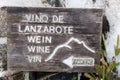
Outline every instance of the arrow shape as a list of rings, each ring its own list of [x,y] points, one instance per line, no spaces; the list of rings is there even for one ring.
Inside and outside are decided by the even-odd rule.
[[[70,57],[64,60],[63,59],[63,63],[67,65],[71,68],[73,68],[73,66],[72,61],[74,57],[72,56],[70,56]]]
[[[71,56],[67,58],[68,59],[63,60],[63,63],[70,67],[70,68],[77,67],[81,67],[86,66],[93,67],[95,63],[95,62],[94,58],[88,57],[77,57]]]

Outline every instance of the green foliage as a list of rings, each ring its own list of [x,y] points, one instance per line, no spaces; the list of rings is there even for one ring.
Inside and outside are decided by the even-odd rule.
[[[77,77],[74,76],[72,79],[73,80],[77,80]]]
[[[115,47],[114,46],[115,52],[115,56],[118,56],[120,54],[120,50],[119,46],[120,44],[120,37],[118,35],[117,40]]]
[[[113,72],[113,69],[120,64],[120,63],[116,63],[113,61],[109,63],[106,62],[104,58],[102,58],[101,61],[101,65],[95,65],[95,68],[97,72],[97,76],[93,76],[93,73],[92,75],[88,73],[85,73],[85,76],[89,78],[91,79],[89,80],[102,80],[100,79],[105,80],[117,80],[117,73]]]
[[[116,63],[115,59],[116,55],[117,57],[120,53],[119,43],[120,45],[119,35],[117,38],[117,42],[115,48],[115,56],[114,56],[112,61],[110,62],[107,61],[106,56],[107,55],[106,50],[105,40],[104,35],[102,35],[103,43],[105,50],[101,49],[101,65],[95,65],[95,70],[96,68],[97,73],[98,74],[94,75],[91,73],[85,73],[85,76],[89,78],[91,80],[120,80],[120,79],[117,78],[117,72],[116,68],[119,64],[120,66],[120,63]]]

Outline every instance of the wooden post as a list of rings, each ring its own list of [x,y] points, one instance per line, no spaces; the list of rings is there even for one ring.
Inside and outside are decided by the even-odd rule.
[[[35,74],[36,76],[35,72],[24,72],[24,80],[36,80]]]
[[[29,72],[25,72],[24,75],[24,80],[30,80],[29,76]]]
[[[82,73],[78,72],[78,80],[81,80],[81,77]]]

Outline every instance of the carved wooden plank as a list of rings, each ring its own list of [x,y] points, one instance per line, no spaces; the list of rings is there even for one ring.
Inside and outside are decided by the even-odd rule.
[[[95,71],[94,66],[95,64],[99,64],[100,60],[100,48],[102,24],[102,10],[100,9],[78,9],[68,8],[70,9],[62,8],[26,8],[14,7],[11,7],[7,8],[7,17],[8,37],[8,68],[12,70],[33,71],[64,72],[64,71],[69,72],[93,72]]]

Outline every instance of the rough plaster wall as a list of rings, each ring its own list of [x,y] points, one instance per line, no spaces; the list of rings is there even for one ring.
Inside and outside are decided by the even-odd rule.
[[[108,58],[109,62],[115,54],[114,53],[114,45],[115,45],[117,40],[116,40],[118,35],[120,35],[120,0],[109,0],[107,1],[108,5],[106,5],[106,10],[105,8],[107,18],[108,18],[110,26],[110,31],[107,35],[107,40],[106,42],[107,46]],[[120,62],[120,55],[116,57],[117,62]],[[120,78],[120,65],[118,68],[118,73]]]
[[[95,0],[95,2],[92,0],[65,0],[65,3],[66,7],[71,8],[103,8],[104,6],[104,0]]]
[[[107,40],[106,42],[107,46],[108,58],[110,61],[113,55],[114,57],[114,46],[116,41],[116,37],[119,33],[120,35],[120,7],[119,3],[120,5],[120,0],[60,0],[60,2],[68,8],[103,8],[105,11],[105,15],[106,15],[108,20],[110,24],[110,31],[107,35]],[[24,6],[31,7],[42,7],[46,6],[47,7],[52,7],[45,1],[47,0],[0,0],[0,7],[3,6],[20,6],[24,7],[22,6],[26,7]],[[2,44],[6,44],[6,37],[4,36],[3,38],[3,35],[1,39],[0,37],[0,41]],[[51,0],[51,5],[54,1],[56,0]],[[119,61],[120,56],[119,57],[118,59],[117,57],[117,61]],[[119,70],[120,73],[120,66],[118,70]]]
[[[109,53],[108,58],[110,59],[113,58],[111,57],[115,55],[113,54],[114,52],[114,46],[116,42],[117,36],[119,33],[120,35],[120,7],[119,3],[120,5],[120,0],[109,0],[109,2],[108,0],[109,4],[110,5],[106,6],[106,15],[109,21],[110,28],[110,32],[106,35],[108,36],[107,39],[107,43],[106,41],[107,45],[107,52]]]
[[[25,6],[29,6],[34,7],[32,6],[36,7],[40,7],[44,5],[42,5],[42,0],[0,0],[0,6],[19,6],[24,7]]]

